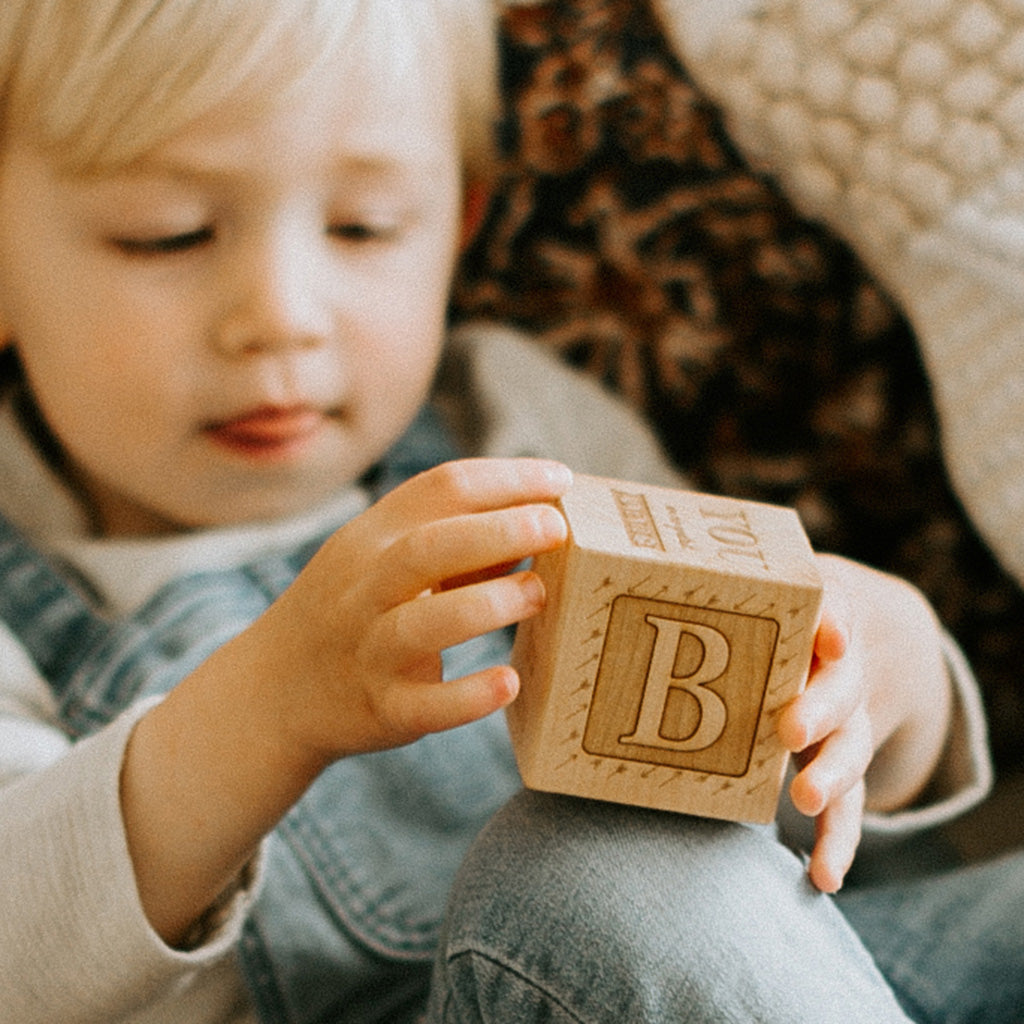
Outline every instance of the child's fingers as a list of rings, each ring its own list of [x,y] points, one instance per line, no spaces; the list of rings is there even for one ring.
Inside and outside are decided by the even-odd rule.
[[[860,840],[864,805],[864,785],[862,779],[826,807],[817,820],[817,835],[808,870],[811,881],[820,891],[832,893],[838,891],[852,863]]]
[[[537,574],[527,571],[447,591],[422,596],[404,603],[386,613],[378,620],[373,637],[385,659],[399,671],[445,648],[454,646],[476,636],[516,623],[540,611],[545,601],[544,586]]]
[[[847,615],[837,615],[834,607],[825,609],[815,638],[814,653],[816,660],[827,662],[833,662],[843,657],[849,644],[848,619]],[[837,597],[833,599],[833,604],[841,599]],[[844,597],[841,604],[847,604]]]
[[[827,584],[822,615],[815,638],[813,662],[807,688],[787,706],[780,718],[779,735],[785,747],[796,754],[822,740],[850,715],[862,698],[861,654],[850,642],[850,607],[844,588]]]
[[[855,652],[849,649],[842,660],[819,665],[806,689],[786,706],[779,718],[778,727],[779,738],[785,747],[793,753],[798,753],[823,740],[848,720],[864,699],[860,661]]]
[[[568,531],[561,512],[549,505],[524,505],[481,513],[431,521],[402,535],[381,555],[375,599],[378,609],[385,610],[404,602],[453,578],[479,572],[499,564],[514,564],[535,554],[555,548],[564,542]]]
[[[377,503],[375,528],[397,535],[417,524],[434,519],[470,514],[522,504],[554,501],[568,490],[572,482],[572,473],[565,465],[550,460],[520,458],[516,459],[464,459],[446,463],[418,475],[388,494]]]
[[[560,463],[547,460],[521,458],[460,460],[443,464],[407,480],[338,530],[324,545],[322,560],[332,561],[344,567],[358,561],[366,565],[404,537],[431,523],[533,504],[551,504],[571,486],[572,472]],[[358,573],[365,580],[368,570],[375,579],[381,575],[377,569],[370,569]]]
[[[442,580],[439,585],[439,590],[451,590],[503,576],[511,572],[520,563],[509,561]]]
[[[793,780],[790,790],[792,801],[797,810],[808,816],[818,816],[829,805],[860,783],[871,760],[873,751],[870,721],[865,708],[861,706],[842,726],[831,733],[818,745],[814,755]]]
[[[517,673],[508,665],[497,665],[451,681],[430,683],[410,681],[391,685],[381,699],[380,714],[385,732],[390,734],[394,743],[399,744],[412,741],[424,735],[459,727],[486,716],[508,705],[518,695],[519,681]]]
[[[849,588],[841,573],[842,566],[832,559],[820,556],[817,563],[824,585],[821,619],[815,640],[815,654],[817,658],[831,661],[842,657],[848,644],[854,619],[854,609],[850,599]]]

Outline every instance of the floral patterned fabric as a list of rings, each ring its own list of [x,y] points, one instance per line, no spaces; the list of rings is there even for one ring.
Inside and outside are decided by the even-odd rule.
[[[543,5],[508,9],[504,21],[505,168],[483,231],[462,262],[453,304],[455,318],[495,317],[521,325],[576,366],[596,376],[645,412],[681,469],[702,489],[796,506],[816,548],[842,553],[905,576],[925,591],[975,666],[988,704],[996,762],[1003,769],[1024,769],[1024,593],[999,567],[976,535],[952,493],[945,473],[932,403],[912,331],[848,248],[822,227],[800,218],[774,184],[748,167],[732,147],[715,110],[676,61],[647,6],[637,0],[554,0]]]

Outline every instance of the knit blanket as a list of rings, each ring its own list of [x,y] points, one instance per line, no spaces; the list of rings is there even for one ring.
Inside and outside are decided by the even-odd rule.
[[[731,133],[746,154],[777,175],[786,192],[806,214],[827,223],[848,240],[908,313],[923,353],[938,406],[946,463],[959,494],[988,543],[1018,580],[1024,580],[1024,82],[1024,9],[1020,4],[929,0],[744,0],[712,5],[695,0],[654,0],[677,47],[725,113]]]

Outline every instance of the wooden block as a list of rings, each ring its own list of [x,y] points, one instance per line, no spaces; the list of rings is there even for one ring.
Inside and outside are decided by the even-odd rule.
[[[511,661],[523,677],[520,695],[506,713],[523,783],[531,788],[733,820],[764,822],[773,820],[789,756],[774,733],[777,713],[806,683],[823,590],[806,536],[793,510],[765,504],[578,475],[573,488],[560,503],[569,526],[569,541],[560,550],[535,558],[534,567],[546,584],[549,599],[543,613],[519,626]]]

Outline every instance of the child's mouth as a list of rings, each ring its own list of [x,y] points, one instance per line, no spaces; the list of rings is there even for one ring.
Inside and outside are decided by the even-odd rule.
[[[266,459],[285,459],[299,454],[320,432],[328,416],[321,410],[308,405],[284,407],[260,407],[230,420],[212,423],[205,428],[205,433],[215,444],[236,454]]]

